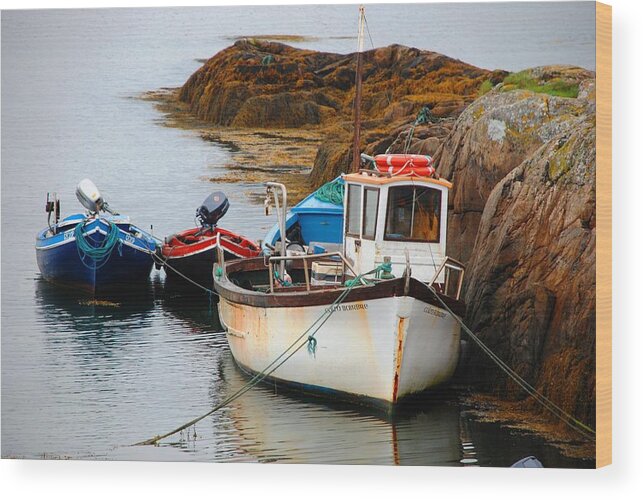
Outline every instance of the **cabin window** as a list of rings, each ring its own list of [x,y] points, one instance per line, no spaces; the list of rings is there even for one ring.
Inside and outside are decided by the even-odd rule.
[[[439,242],[440,234],[440,221],[441,191],[431,188],[419,186],[400,186],[389,188],[388,200],[385,239],[390,240],[432,242]]]
[[[346,232],[350,235],[360,237],[361,195],[361,186],[353,184],[348,184],[348,195],[347,206],[348,210],[347,215],[347,226]]]
[[[363,217],[363,225],[362,234],[363,238],[374,240],[376,228],[379,196],[379,189],[369,188],[364,187]]]

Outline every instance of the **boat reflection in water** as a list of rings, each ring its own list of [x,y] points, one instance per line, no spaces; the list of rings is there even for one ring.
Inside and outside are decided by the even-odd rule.
[[[199,426],[184,433],[175,445],[195,453],[201,457],[221,460],[222,455],[227,455],[229,460],[294,463],[433,465],[461,466],[462,452],[459,406],[439,399],[417,399],[399,407],[394,416],[387,416],[374,409],[318,398],[309,398],[297,393],[266,385],[258,385],[213,416],[210,424],[213,434]],[[226,395],[232,394],[243,387],[249,380],[236,366],[230,355],[219,364]],[[214,405],[226,396],[215,395]],[[193,431],[198,435],[194,440]]]
[[[37,279],[35,289],[35,298],[39,315],[48,333],[44,339],[54,350],[57,344],[74,343],[82,348],[78,355],[120,356],[119,349],[130,341],[139,341],[141,329],[152,328],[155,291],[153,283],[149,281],[143,285],[113,290],[108,297],[93,298],[72,289],[57,286],[42,279]]]
[[[164,289],[162,304],[163,311],[169,314],[181,323],[183,329],[183,333],[192,333],[200,335],[205,333],[220,332],[222,333],[219,337],[222,341],[222,345],[227,349],[227,344],[218,315],[216,306],[218,297],[204,292],[193,287],[190,289],[185,289],[178,291],[174,288]]]

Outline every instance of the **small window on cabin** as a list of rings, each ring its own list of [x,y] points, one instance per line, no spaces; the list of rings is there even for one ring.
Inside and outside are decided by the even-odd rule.
[[[385,239],[389,240],[433,242],[439,242],[440,232],[440,220],[441,192],[436,189],[419,186],[401,186],[389,188]]]
[[[379,194],[379,189],[365,188],[364,191],[363,229],[362,234],[364,238],[371,239],[375,239]]]
[[[348,184],[348,199],[347,206],[348,210],[347,217],[347,226],[346,233],[358,237],[360,236],[361,200],[361,186],[353,184]]]

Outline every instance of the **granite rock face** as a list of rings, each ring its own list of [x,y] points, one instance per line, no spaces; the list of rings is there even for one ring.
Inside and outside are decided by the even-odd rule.
[[[492,93],[475,102],[458,121],[453,132],[442,145],[440,170],[455,180],[454,213],[451,218],[451,251],[467,262],[465,297],[468,307],[466,322],[490,348],[531,384],[569,413],[591,425],[595,423],[595,259],[596,153],[595,108],[592,89],[593,82],[587,81],[580,99],[558,98],[514,91],[502,94]],[[525,396],[477,347],[473,352],[469,368],[471,379],[481,381],[481,385],[506,397]]]
[[[526,90],[504,90],[502,84],[473,103],[460,115],[451,134],[442,142],[435,155],[438,172],[441,176],[453,181],[454,185],[450,198],[452,213],[449,228],[448,248],[450,255],[466,263],[469,259],[476,237],[481,216],[490,192],[500,180],[536,150],[554,138],[573,129],[577,123],[595,114],[595,101],[587,96],[594,95],[588,88],[593,86],[592,73],[583,72],[584,78],[578,98],[558,97]],[[573,67],[573,74],[577,75],[579,70]],[[539,72],[547,74],[542,68],[538,68]]]

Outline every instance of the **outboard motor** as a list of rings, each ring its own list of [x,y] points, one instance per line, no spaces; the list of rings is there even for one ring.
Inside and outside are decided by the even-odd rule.
[[[216,225],[219,220],[224,216],[229,208],[229,202],[225,194],[220,191],[211,193],[196,211],[196,217],[203,227],[208,226],[212,227]]]
[[[83,179],[78,183],[76,190],[76,195],[80,203],[90,212],[97,213],[103,208],[104,202],[103,198],[95,184],[90,179]]]
[[[97,213],[102,210],[110,213],[116,215],[110,208],[107,202],[105,202],[101,194],[95,184],[90,179],[83,179],[78,183],[76,190],[76,195],[80,203],[91,213]]]

